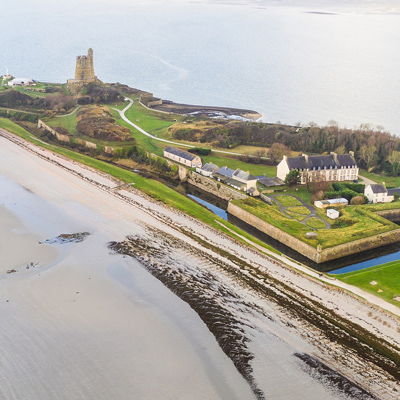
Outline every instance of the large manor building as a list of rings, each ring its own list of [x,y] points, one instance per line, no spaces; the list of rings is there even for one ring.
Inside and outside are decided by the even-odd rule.
[[[354,158],[354,152],[349,152],[349,154],[337,154],[332,152],[328,155],[320,155],[312,156],[305,154],[298,157],[290,157],[284,156],[282,161],[277,165],[277,177],[284,181],[288,173],[292,170],[297,169],[300,174],[300,183],[304,184],[308,182],[327,181],[350,181],[357,180],[358,178],[359,169]]]

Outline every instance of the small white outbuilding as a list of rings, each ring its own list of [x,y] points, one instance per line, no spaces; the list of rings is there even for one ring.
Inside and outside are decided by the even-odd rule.
[[[8,86],[29,86],[34,85],[34,81],[32,79],[28,78],[14,78],[8,82]]]
[[[327,217],[331,219],[335,219],[339,218],[340,215],[339,211],[338,211],[334,209],[327,209]]]

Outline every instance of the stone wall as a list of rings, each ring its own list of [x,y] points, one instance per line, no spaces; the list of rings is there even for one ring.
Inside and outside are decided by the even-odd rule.
[[[239,219],[247,223],[260,231],[265,233],[275,239],[317,263],[321,263],[358,253],[400,241],[400,229],[398,229],[385,233],[339,245],[334,247],[323,249],[317,249],[306,243],[292,236],[278,228],[270,224],[230,202],[227,211]]]
[[[383,217],[384,218],[389,220],[390,221],[400,221],[400,209],[391,209],[393,210],[389,210],[377,211],[376,214]]]
[[[187,172],[186,182],[201,189],[206,192],[210,193],[224,200],[229,201],[235,199],[243,199],[247,198],[247,196],[228,187],[220,183],[213,179],[198,174],[193,171],[189,171],[185,168],[184,168]]]
[[[46,124],[41,120],[38,120],[38,128],[44,129],[49,132],[54,136],[60,141],[62,142],[71,143],[73,138],[75,142],[80,144],[88,148],[93,149],[97,149],[97,144],[93,142],[88,141],[70,136],[62,134],[61,134]],[[104,151],[109,154],[114,154],[114,147],[104,146]]]

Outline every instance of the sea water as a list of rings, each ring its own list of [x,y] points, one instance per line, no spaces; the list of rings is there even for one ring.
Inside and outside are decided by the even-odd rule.
[[[290,3],[266,1],[250,1],[245,4],[234,0],[217,4],[201,1],[138,1],[116,0],[112,2],[87,0],[83,1],[54,2],[49,0],[15,0],[13,18],[8,18],[3,14],[1,32],[0,70],[7,70],[16,77],[28,77],[45,81],[63,82],[74,77],[75,57],[86,53],[89,47],[94,48],[95,73],[104,82],[120,82],[149,91],[162,98],[185,103],[228,106],[253,109],[262,113],[264,121],[308,124],[311,120],[323,125],[334,119],[342,126],[353,127],[366,123],[382,126],[393,133],[400,134],[400,114],[393,111],[399,107],[400,78],[398,74],[400,63],[398,44],[400,37],[400,15],[395,13],[398,9],[393,2],[380,0],[367,7],[363,1],[338,2],[316,1]]]

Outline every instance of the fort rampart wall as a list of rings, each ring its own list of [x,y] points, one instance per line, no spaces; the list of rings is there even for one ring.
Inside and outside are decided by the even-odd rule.
[[[228,212],[237,218],[247,223],[260,231],[265,233],[275,239],[317,263],[321,263],[369,250],[400,241],[400,229],[395,230],[366,238],[361,239],[324,249],[314,247],[294,237],[280,229],[270,224],[230,202],[228,205]]]
[[[54,136],[60,141],[62,142],[71,143],[73,142],[78,143],[90,149],[97,149],[97,145],[96,143],[85,140],[67,135],[61,134],[46,124],[41,120],[38,120],[38,128],[44,129],[45,130],[49,132]],[[104,146],[104,150],[106,153],[113,154],[114,152],[114,147]]]

